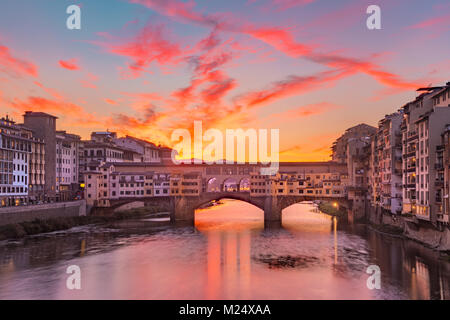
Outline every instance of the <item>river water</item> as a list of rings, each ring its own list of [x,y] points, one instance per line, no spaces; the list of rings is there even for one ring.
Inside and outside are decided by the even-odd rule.
[[[222,204],[197,211],[195,227],[175,227],[161,219],[146,218],[107,225],[84,226],[65,231],[30,237],[19,241],[5,241],[0,243],[0,299],[450,299],[450,263],[438,258],[439,254],[412,241],[378,233],[365,226],[347,226],[333,218],[317,211],[312,204],[296,204],[284,210],[282,228],[264,228],[263,211],[243,202],[225,199]],[[81,274],[81,290],[68,290],[66,283],[68,277],[67,268],[72,265],[80,266]],[[381,272],[381,289],[369,289],[367,267],[377,265]]]

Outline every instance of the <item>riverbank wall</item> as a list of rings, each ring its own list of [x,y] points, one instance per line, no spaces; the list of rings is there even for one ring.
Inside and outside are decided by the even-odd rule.
[[[64,202],[25,206],[11,207],[0,208],[0,226],[15,224],[34,220],[38,219],[43,220],[56,218],[69,217],[86,216],[86,200],[80,200],[78,201]]]
[[[447,227],[439,230],[430,223],[425,221],[420,221],[416,218],[412,216],[393,215],[379,207],[369,207],[366,214],[366,220],[368,223],[381,228],[385,226],[399,230],[400,234],[408,238],[423,244],[433,249],[440,251],[450,251],[450,229]]]

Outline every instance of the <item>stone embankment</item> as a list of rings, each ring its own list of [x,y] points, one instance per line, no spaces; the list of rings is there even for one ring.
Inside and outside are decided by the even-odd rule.
[[[409,216],[401,216],[385,213],[379,208],[370,208],[366,217],[369,223],[375,226],[377,228],[395,230],[397,234],[400,234],[407,238],[414,240],[423,244],[426,246],[439,251],[445,251],[450,252],[450,230],[448,227],[441,230],[436,228],[428,222],[420,222],[417,218]]]

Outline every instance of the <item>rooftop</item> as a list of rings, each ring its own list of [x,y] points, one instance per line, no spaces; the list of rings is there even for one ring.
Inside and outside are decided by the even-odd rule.
[[[52,118],[57,119],[58,117],[51,115],[47,113],[42,112],[26,111],[25,112],[24,117],[48,117]]]

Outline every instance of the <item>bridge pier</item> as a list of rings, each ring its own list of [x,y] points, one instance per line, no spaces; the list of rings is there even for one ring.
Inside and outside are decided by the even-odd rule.
[[[175,197],[170,201],[172,202],[171,219],[172,222],[179,222],[184,224],[188,223],[193,225],[195,218],[195,208],[190,202],[188,197]]]
[[[281,222],[282,209],[279,198],[275,196],[269,196],[265,198],[264,203],[264,219],[265,223],[267,222],[274,223]]]

